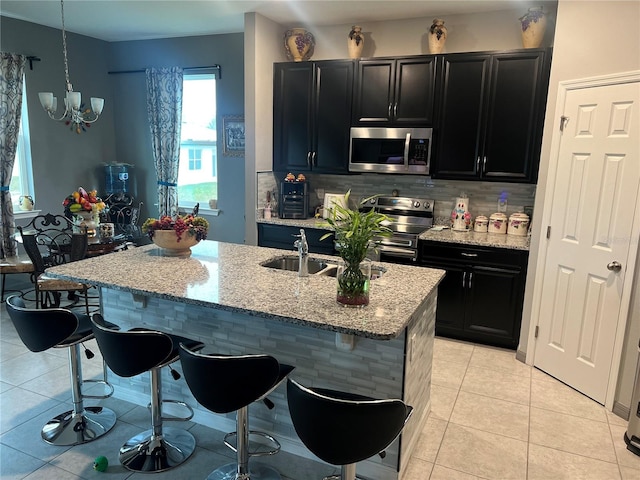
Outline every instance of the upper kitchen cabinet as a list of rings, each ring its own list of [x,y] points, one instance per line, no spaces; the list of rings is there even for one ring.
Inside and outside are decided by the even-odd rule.
[[[435,152],[432,171],[434,178],[533,183],[537,178],[550,66],[550,51],[531,49],[498,53],[450,54],[440,57],[438,68],[438,118],[434,132],[434,142]]]
[[[354,98],[353,124],[363,126],[391,126],[396,125],[431,126],[433,122],[433,113],[435,86],[435,56],[419,56],[402,58],[362,60],[358,62],[358,70]]]
[[[274,64],[274,140],[273,165],[274,171],[315,171],[319,173],[348,173],[349,136],[354,75],[354,62],[348,60],[330,61],[281,63]]]

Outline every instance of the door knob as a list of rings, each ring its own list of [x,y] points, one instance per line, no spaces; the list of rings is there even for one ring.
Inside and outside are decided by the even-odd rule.
[[[620,271],[622,267],[621,263],[617,262],[618,261],[614,261],[607,264],[607,269],[614,272],[618,272]]]

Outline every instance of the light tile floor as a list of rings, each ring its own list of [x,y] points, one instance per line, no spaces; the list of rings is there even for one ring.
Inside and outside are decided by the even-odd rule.
[[[547,375],[515,360],[514,352],[480,345],[436,338],[432,382],[432,411],[426,423],[404,480],[481,479],[548,480],[555,479],[640,480],[640,458],[627,450],[623,438],[627,423],[601,406]],[[148,427],[149,417],[145,408],[114,398],[102,402],[118,414],[118,421],[112,432],[96,441],[74,447],[53,447],[40,440],[40,428],[69,401],[67,350],[52,350],[35,354],[25,349],[2,306],[0,326],[0,479],[58,480],[97,479],[110,480],[152,478],[147,475],[130,473],[118,464],[117,451],[124,440]],[[183,425],[195,435],[198,447],[192,459],[176,469],[152,476],[156,478],[204,479],[215,466],[230,462],[233,454],[222,445],[222,432],[186,421]],[[282,452],[265,460],[281,471],[287,480],[315,480],[338,470]],[[83,362],[85,379],[99,374],[101,364],[97,354],[95,359]],[[104,454],[109,461],[109,470],[102,474],[93,470],[93,458]],[[97,353],[95,343],[89,342],[87,346]]]

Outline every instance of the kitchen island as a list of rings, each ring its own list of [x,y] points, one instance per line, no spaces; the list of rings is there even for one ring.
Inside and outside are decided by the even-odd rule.
[[[296,366],[292,376],[305,385],[338,389],[378,398],[401,398],[414,407],[414,412],[401,437],[388,449],[386,458],[374,457],[358,466],[362,475],[382,480],[401,478],[430,409],[430,386],[437,286],[445,273],[441,270],[382,263],[383,275],[371,282],[371,303],[364,309],[343,308],[336,303],[336,278],[318,275],[300,278],[296,272],[268,268],[261,265],[272,258],[296,253],[275,249],[204,241],[193,248],[190,258],[166,257],[154,244],[47,269],[48,274],[97,286],[100,290],[104,317],[124,328],[145,326],[197,339],[206,344],[204,352],[226,354],[266,353],[274,355],[278,360]],[[282,442],[283,450],[312,459],[296,435],[288,413],[284,388],[279,387],[270,398],[277,406],[270,411],[260,404],[250,409],[252,428],[270,432]],[[226,431],[234,431],[234,415],[215,415],[198,406],[183,380],[173,381],[166,371],[165,398],[183,398],[196,409],[195,421]],[[148,401],[148,379],[144,376],[127,379],[111,375],[118,396],[145,406]],[[310,257],[336,262],[338,258],[319,255]]]

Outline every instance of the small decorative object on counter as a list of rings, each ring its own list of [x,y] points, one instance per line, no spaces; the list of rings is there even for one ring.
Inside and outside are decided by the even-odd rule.
[[[541,45],[545,34],[547,19],[542,6],[538,7],[529,8],[527,13],[523,16],[519,18],[521,25],[522,40],[524,48],[539,48]]]
[[[294,182],[296,178],[294,174],[290,172],[285,176],[285,181],[288,182]]]
[[[474,227],[474,232],[484,233],[488,232],[488,226],[489,220],[486,216],[480,215],[475,218]]]
[[[302,182],[306,181],[306,178],[304,174],[300,173],[296,178],[297,183],[298,182]]]
[[[451,227],[453,231],[469,231],[471,227],[471,216],[468,209],[469,199],[463,193],[462,196],[457,198],[455,205],[452,211],[451,218],[452,223]]]
[[[313,56],[315,45],[315,40],[312,33],[303,28],[294,28],[286,31],[284,37],[284,42],[286,54],[288,59],[297,62],[309,60]]]
[[[357,59],[362,57],[362,53],[364,45],[364,37],[360,26],[354,25],[352,27],[347,40],[349,58],[353,59]]]
[[[373,242],[374,238],[387,237],[392,235],[392,231],[384,223],[391,221],[389,217],[372,209],[367,211],[353,210],[346,208],[339,204],[335,204],[330,210],[330,215],[326,220],[328,225],[333,231],[322,236],[321,241],[335,234],[335,242],[338,253],[344,262],[339,269],[337,275],[337,302],[346,307],[364,307],[369,304],[369,291],[371,271],[371,262],[367,258],[368,249],[375,246]],[[345,201],[348,206],[350,191],[345,194]],[[361,205],[366,205],[370,198],[362,200]]]
[[[441,53],[444,47],[446,41],[447,35],[447,29],[444,25],[444,20],[440,19],[434,19],[432,24],[429,30],[429,50],[431,54]]]
[[[503,212],[498,212],[491,215],[489,219],[488,232],[489,233],[506,234],[507,230],[507,217]]]
[[[518,212],[513,214],[509,218],[507,233],[508,235],[521,236],[527,236],[529,227],[529,217],[526,213]]]
[[[209,225],[207,220],[202,217],[189,214],[184,216],[177,216],[175,220],[171,217],[167,216],[163,216],[158,219],[148,218],[143,224],[142,229],[156,245],[162,249],[165,256],[187,256],[191,254],[190,248],[198,243],[199,241],[207,238]]]
[[[28,196],[20,196],[19,199],[19,204],[20,210],[25,211],[29,211],[33,210],[34,206],[34,201],[32,197],[27,195]]]

